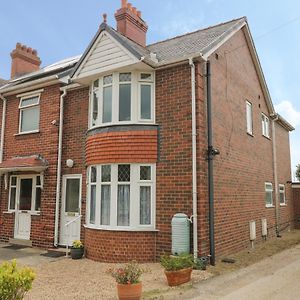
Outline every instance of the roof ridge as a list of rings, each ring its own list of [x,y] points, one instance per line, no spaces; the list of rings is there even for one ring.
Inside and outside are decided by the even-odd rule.
[[[214,28],[220,26],[230,23],[234,21],[238,21],[244,19],[246,20],[246,16],[245,16],[238,18],[234,19],[224,22],[220,23],[210,26],[200,29],[190,32],[183,34],[170,38],[160,41],[147,45],[146,44],[146,48],[147,48],[154,45],[162,43],[179,38],[186,36],[202,31]]]

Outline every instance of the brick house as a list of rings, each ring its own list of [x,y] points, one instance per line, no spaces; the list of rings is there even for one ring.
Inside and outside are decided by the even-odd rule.
[[[275,112],[245,17],[146,46],[147,25],[135,7],[123,0],[122,6],[116,13],[117,29],[110,28],[105,18],[83,55],[65,60],[43,68],[36,51],[18,43],[12,54],[11,80],[0,89],[2,118],[0,156],[1,189],[0,210],[0,241],[26,242],[39,247],[48,248],[70,244],[75,238],[84,240],[87,257],[96,260],[113,262],[134,259],[140,261],[153,261],[162,253],[171,249],[171,221],[174,214],[181,212],[192,218],[191,243],[195,255],[215,253],[219,256],[247,247],[249,243],[249,221],[255,221],[257,241],[262,238],[262,218],[266,221],[269,236],[274,236],[293,224],[293,207],[291,189],[289,133],[294,128]],[[213,160],[214,172],[208,172]],[[212,143],[208,144],[210,134]]]

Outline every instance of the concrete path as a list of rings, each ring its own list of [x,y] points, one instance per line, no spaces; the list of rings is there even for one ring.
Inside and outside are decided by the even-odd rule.
[[[186,294],[180,299],[214,300],[216,299],[229,300],[295,300],[300,299],[300,244],[294,248],[286,250],[246,268],[237,271],[212,278],[205,282],[199,284]]]
[[[22,265],[31,266],[36,266],[44,262],[48,262],[55,261],[62,258],[54,258],[42,256],[41,254],[47,253],[47,251],[35,248],[32,248],[28,247],[16,250],[14,249],[9,248],[10,245],[6,243],[0,243],[0,264],[4,261],[16,259],[18,264]]]

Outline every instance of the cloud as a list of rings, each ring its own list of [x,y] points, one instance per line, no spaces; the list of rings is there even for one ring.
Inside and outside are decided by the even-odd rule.
[[[300,125],[300,112],[295,109],[293,105],[290,101],[285,100],[283,101],[277,105],[275,105],[275,110],[281,115],[289,122],[295,127],[299,125]]]

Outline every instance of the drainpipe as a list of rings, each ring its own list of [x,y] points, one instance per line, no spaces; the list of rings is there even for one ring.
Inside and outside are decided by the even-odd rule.
[[[279,205],[280,207],[279,198],[279,186],[278,182],[277,163],[277,159],[276,140],[276,133],[275,124],[278,120],[278,115],[274,113],[273,117],[275,117],[272,121],[272,137],[273,157],[273,169],[274,173],[275,193],[275,217],[276,227],[275,225],[276,231],[276,236],[281,238],[280,233],[279,225],[280,221],[280,214],[279,209],[280,211]]]
[[[58,244],[58,234],[59,214],[59,206],[60,196],[61,176],[61,168],[62,152],[62,148],[63,128],[63,121],[64,101],[64,97],[66,96],[67,92],[66,88],[62,88],[62,93],[60,97],[60,106],[59,127],[59,134],[58,149],[57,170],[57,175],[56,196],[55,217],[55,223],[54,244],[55,248]]]
[[[189,62],[191,69],[191,80],[192,102],[192,188],[193,210],[193,214],[192,218],[193,222],[193,243],[194,261],[196,262],[198,255],[198,241],[197,218],[197,173],[196,140],[197,136],[196,129],[196,95],[195,88],[196,90],[195,69],[195,65],[192,58],[190,57]]]
[[[219,150],[214,148],[212,144],[212,112],[211,89],[211,70],[210,61],[206,61],[206,82],[207,114],[207,126],[208,148],[207,154],[208,162],[208,183],[209,205],[209,227],[210,249],[210,262],[212,266],[215,266],[215,250],[214,227],[214,189],[213,166],[213,160],[215,156],[220,154]]]
[[[4,96],[0,94],[0,98],[3,102],[2,119],[1,130],[0,147],[0,162],[1,164],[3,160],[4,144],[5,128],[6,118],[6,110],[7,100]]]

